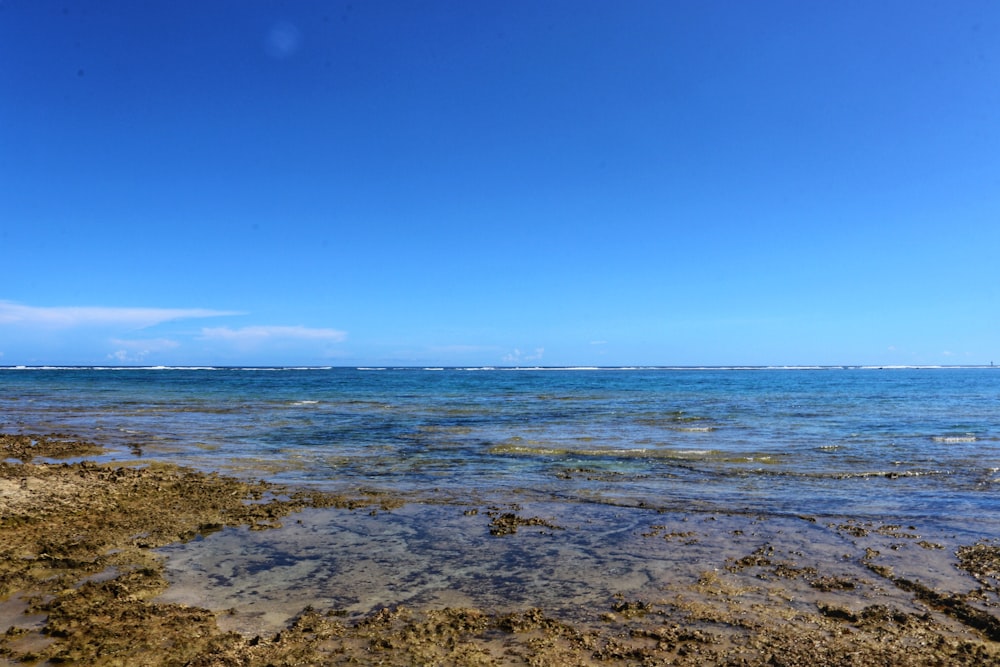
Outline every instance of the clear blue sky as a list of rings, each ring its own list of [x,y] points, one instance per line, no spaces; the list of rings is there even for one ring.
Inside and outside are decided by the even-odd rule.
[[[418,1],[354,0],[350,2],[4,0],[0,13],[0,364],[606,365],[655,364],[972,364],[1000,362],[1000,4],[994,0],[934,1]]]

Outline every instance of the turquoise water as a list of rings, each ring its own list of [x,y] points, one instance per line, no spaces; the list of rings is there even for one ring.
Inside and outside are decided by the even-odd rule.
[[[5,432],[66,432],[111,446],[115,457],[155,459],[333,490],[376,488],[422,498],[583,502],[682,510],[725,511],[959,521],[993,524],[1000,506],[1000,371],[989,368],[657,369],[6,369],[0,370],[0,427]]]

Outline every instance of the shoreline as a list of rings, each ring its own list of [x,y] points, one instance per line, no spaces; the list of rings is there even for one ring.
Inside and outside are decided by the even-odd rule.
[[[149,461],[90,463],[101,447],[65,436],[0,435],[0,551],[0,658],[30,663],[253,665],[288,662],[487,665],[492,664],[849,664],[853,665],[1000,664],[1000,548],[996,541],[947,542],[948,535],[929,535],[924,527],[846,519],[827,524],[812,517],[770,517],[660,512],[646,508],[599,508],[624,517],[616,535],[598,519],[557,503],[447,505],[434,508],[383,492],[337,495],[246,480]],[[227,592],[228,607],[214,606],[211,569],[201,579],[169,563],[225,537],[244,547],[298,539],[334,528],[355,527],[352,535],[383,534],[390,523],[404,536],[381,549],[426,545],[429,555],[406,570],[381,570],[382,578],[405,574],[398,587],[411,601],[355,597],[330,605],[295,590],[269,626],[251,626],[238,586]],[[508,603],[469,591],[490,573],[470,568],[465,591],[437,581],[419,589],[421,568],[462,545],[493,569],[499,565],[522,596]],[[367,567],[377,545],[361,540],[338,556],[326,585],[347,590],[363,577],[344,575],[346,567]],[[559,589],[577,575],[595,599],[566,605],[538,604],[540,591]],[[621,571],[584,572],[597,543],[618,549]],[[277,596],[284,581],[279,570],[259,591]],[[169,599],[180,591],[187,597],[184,604]],[[442,521],[439,534],[427,520]]]

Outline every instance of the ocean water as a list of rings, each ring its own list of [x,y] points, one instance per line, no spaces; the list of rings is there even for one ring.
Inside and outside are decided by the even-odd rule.
[[[410,501],[391,511],[308,510],[273,531],[230,528],[161,550],[172,586],[161,599],[224,610],[219,623],[245,633],[276,631],[307,603],[362,615],[387,604],[556,609],[565,616],[607,606],[614,596],[696,595],[704,575],[764,547],[835,577],[869,581],[872,553],[898,573],[960,592],[972,586],[953,565],[957,546],[1000,538],[1000,371],[991,368],[625,369],[0,369],[0,432],[68,433],[109,446],[108,460],[164,460],[202,469],[342,492],[376,489]],[[489,519],[504,511],[545,520],[510,537],[493,537]],[[875,582],[864,595],[881,604],[887,600],[886,585]],[[815,589],[782,596],[807,610]],[[910,596],[898,591],[895,603],[906,609]]]
[[[0,427],[6,431],[69,432],[111,446],[122,456],[164,459],[187,465],[336,490],[372,487],[417,497],[446,496],[497,499],[513,496],[670,508],[700,508],[823,515],[848,513],[911,518],[960,515],[972,520],[992,518],[1000,506],[1000,371],[989,368],[651,369],[7,369],[0,370]]]

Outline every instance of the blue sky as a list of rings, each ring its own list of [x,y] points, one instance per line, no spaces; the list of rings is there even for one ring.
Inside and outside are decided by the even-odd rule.
[[[741,1],[349,2],[6,0],[0,6],[0,364],[578,365],[875,364],[987,364],[1000,358],[1000,6],[994,0],[862,2]]]

